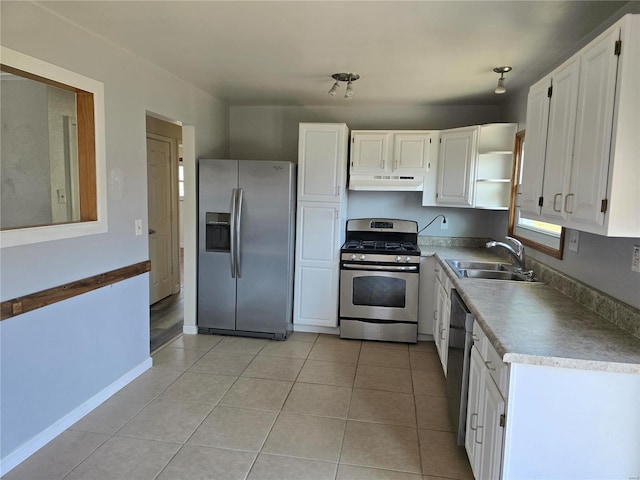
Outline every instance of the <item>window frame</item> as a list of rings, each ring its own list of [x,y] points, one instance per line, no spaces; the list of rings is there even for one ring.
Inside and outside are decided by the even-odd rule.
[[[27,78],[72,91],[76,94],[78,121],[78,155],[80,183],[80,221],[75,222],[22,227],[0,230],[0,248],[12,247],[107,232],[107,199],[104,97],[104,85],[100,82],[0,45],[3,70]]]
[[[516,230],[516,224],[518,216],[517,205],[520,172],[522,164],[523,145],[525,137],[525,130],[521,130],[516,133],[514,151],[514,161],[512,174],[511,190],[508,223],[508,231],[509,235],[519,240],[524,245],[539,251],[557,259],[562,259],[563,257],[565,235],[566,229],[562,226],[559,238],[554,236],[552,237],[559,240],[558,248],[553,247],[536,240],[536,236],[539,239],[553,236],[540,232],[531,231],[531,237],[524,236]],[[520,228],[521,231],[525,229]]]

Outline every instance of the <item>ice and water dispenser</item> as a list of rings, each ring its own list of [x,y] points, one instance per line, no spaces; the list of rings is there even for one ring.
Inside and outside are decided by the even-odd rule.
[[[206,212],[205,218],[206,228],[205,238],[206,248],[207,251],[230,251],[230,236],[231,234],[230,213]]]

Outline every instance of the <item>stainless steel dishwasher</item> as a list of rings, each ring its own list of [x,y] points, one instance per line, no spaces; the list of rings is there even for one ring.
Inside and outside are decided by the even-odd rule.
[[[451,421],[456,432],[458,445],[464,445],[466,425],[466,419],[468,396],[469,368],[471,349],[473,344],[472,335],[474,318],[456,290],[451,290],[451,307],[448,352],[448,362],[446,382],[446,391]]]

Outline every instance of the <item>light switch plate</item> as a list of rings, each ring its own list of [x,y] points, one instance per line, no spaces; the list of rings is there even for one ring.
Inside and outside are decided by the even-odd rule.
[[[575,230],[571,230],[570,232],[569,241],[569,250],[574,252],[577,253],[579,248],[579,231]]]
[[[138,236],[142,235],[143,231],[142,230],[142,220],[140,219],[136,219],[135,222],[135,235]]]

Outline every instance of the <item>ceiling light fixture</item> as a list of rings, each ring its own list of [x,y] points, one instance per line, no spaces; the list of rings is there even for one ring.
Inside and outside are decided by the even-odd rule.
[[[335,96],[340,85],[339,82],[347,82],[347,85],[344,98],[348,99],[352,97],[354,93],[353,88],[353,82],[359,79],[361,77],[357,74],[351,73],[336,73],[330,76],[336,81],[328,92],[329,96]]]
[[[496,94],[502,94],[506,93],[506,89],[504,83],[505,79],[503,74],[512,71],[512,67],[508,66],[502,66],[500,67],[494,67],[493,71],[500,74],[500,79],[499,77],[498,84],[493,92]]]

